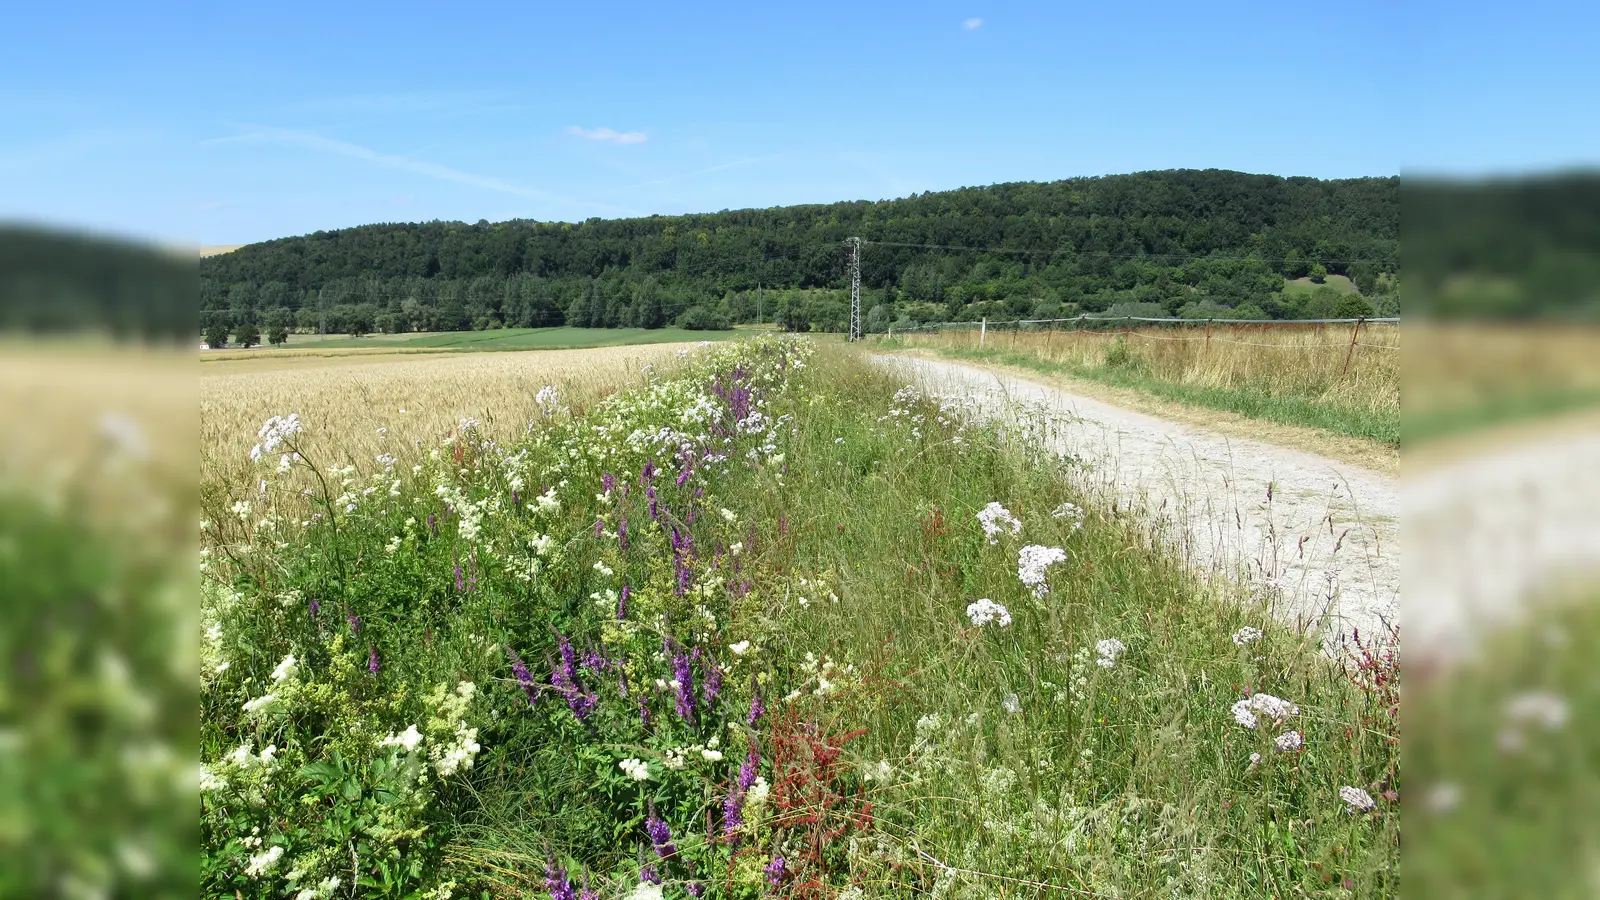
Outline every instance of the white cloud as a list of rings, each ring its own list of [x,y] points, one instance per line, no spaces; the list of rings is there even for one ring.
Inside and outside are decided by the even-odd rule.
[[[980,28],[984,23],[984,19],[977,17],[973,17],[967,19],[962,22],[963,29],[971,31]]]
[[[635,131],[620,133],[608,127],[600,127],[588,129],[575,125],[568,128],[568,133],[590,140],[614,142],[620,144],[629,144],[646,142],[647,137],[643,132]]]

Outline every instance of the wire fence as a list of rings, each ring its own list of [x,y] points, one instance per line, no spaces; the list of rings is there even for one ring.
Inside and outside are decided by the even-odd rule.
[[[889,327],[886,336],[978,331],[980,346],[984,343],[989,331],[1014,334],[1021,332],[1094,336],[1128,336],[1148,340],[1187,342],[1223,343],[1273,349],[1297,350],[1318,349],[1302,343],[1280,343],[1241,340],[1228,334],[1215,334],[1215,327],[1233,329],[1244,325],[1245,330],[1263,334],[1305,327],[1351,326],[1350,345],[1397,352],[1401,348],[1396,344],[1360,340],[1364,327],[1372,325],[1399,325],[1399,317],[1279,320],[1241,319],[1186,319],[1128,316],[1096,316],[1087,314],[1069,318],[951,322]],[[1157,332],[1203,329],[1203,334],[1162,334]]]

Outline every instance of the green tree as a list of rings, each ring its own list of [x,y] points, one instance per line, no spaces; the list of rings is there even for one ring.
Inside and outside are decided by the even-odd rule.
[[[1339,300],[1334,309],[1334,318],[1370,318],[1375,314],[1372,304],[1365,298],[1357,294],[1348,294]]]
[[[260,343],[260,333],[258,325],[253,317],[246,317],[234,330],[234,341],[242,347],[247,348]]]
[[[274,345],[282,345],[287,343],[289,331],[292,319],[292,312],[282,306],[269,310],[266,316],[266,337],[269,344]]]
[[[204,339],[206,344],[213,349],[220,349],[227,346],[229,337],[229,326],[221,316],[214,318],[207,326]]]
[[[1309,271],[1309,278],[1315,284],[1321,284],[1325,283],[1328,271],[1322,263],[1318,262],[1311,265]]]

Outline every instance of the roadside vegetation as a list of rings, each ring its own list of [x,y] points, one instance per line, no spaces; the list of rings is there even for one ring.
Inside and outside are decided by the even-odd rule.
[[[290,397],[247,438],[231,428],[207,433],[208,458],[245,461],[205,469],[201,673],[202,894],[233,897],[721,897],[1392,896],[1399,890],[1398,666],[1384,653],[1327,659],[1315,638],[1281,628],[1243,588],[1201,583],[1151,539],[1151,526],[1077,492],[1071,463],[1035,454],[1030,436],[965,425],[954,400],[922,395],[837,348],[771,337],[706,347],[647,373],[619,366],[610,397],[582,403],[554,372],[514,435],[466,417],[434,439],[365,445],[390,413],[354,398],[349,419],[303,413]]]
[[[982,347],[976,331],[897,334],[879,343],[887,349],[923,349],[953,359],[1018,367],[1048,375],[1062,375],[1136,390],[1162,400],[1225,411],[1280,424],[1307,427],[1367,441],[1396,451],[1400,443],[1400,351],[1398,326],[1365,324],[1352,351],[1350,326],[1271,328],[1196,324],[1186,326],[1126,329],[1117,331],[989,331]]]

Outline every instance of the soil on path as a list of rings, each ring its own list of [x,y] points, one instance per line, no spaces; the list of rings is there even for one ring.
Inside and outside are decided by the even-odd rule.
[[[1296,449],[1220,434],[1198,426],[1140,413],[1023,378],[956,363],[915,357],[878,355],[873,361],[901,372],[931,393],[962,396],[979,416],[1006,419],[1038,415],[1056,424],[1044,432],[1054,451],[1080,459],[1083,486],[1115,503],[1143,507],[1190,563],[1205,575],[1232,577],[1261,588],[1278,618],[1303,628],[1321,628],[1332,645],[1356,633],[1377,638],[1399,623],[1399,484],[1395,477]]]

